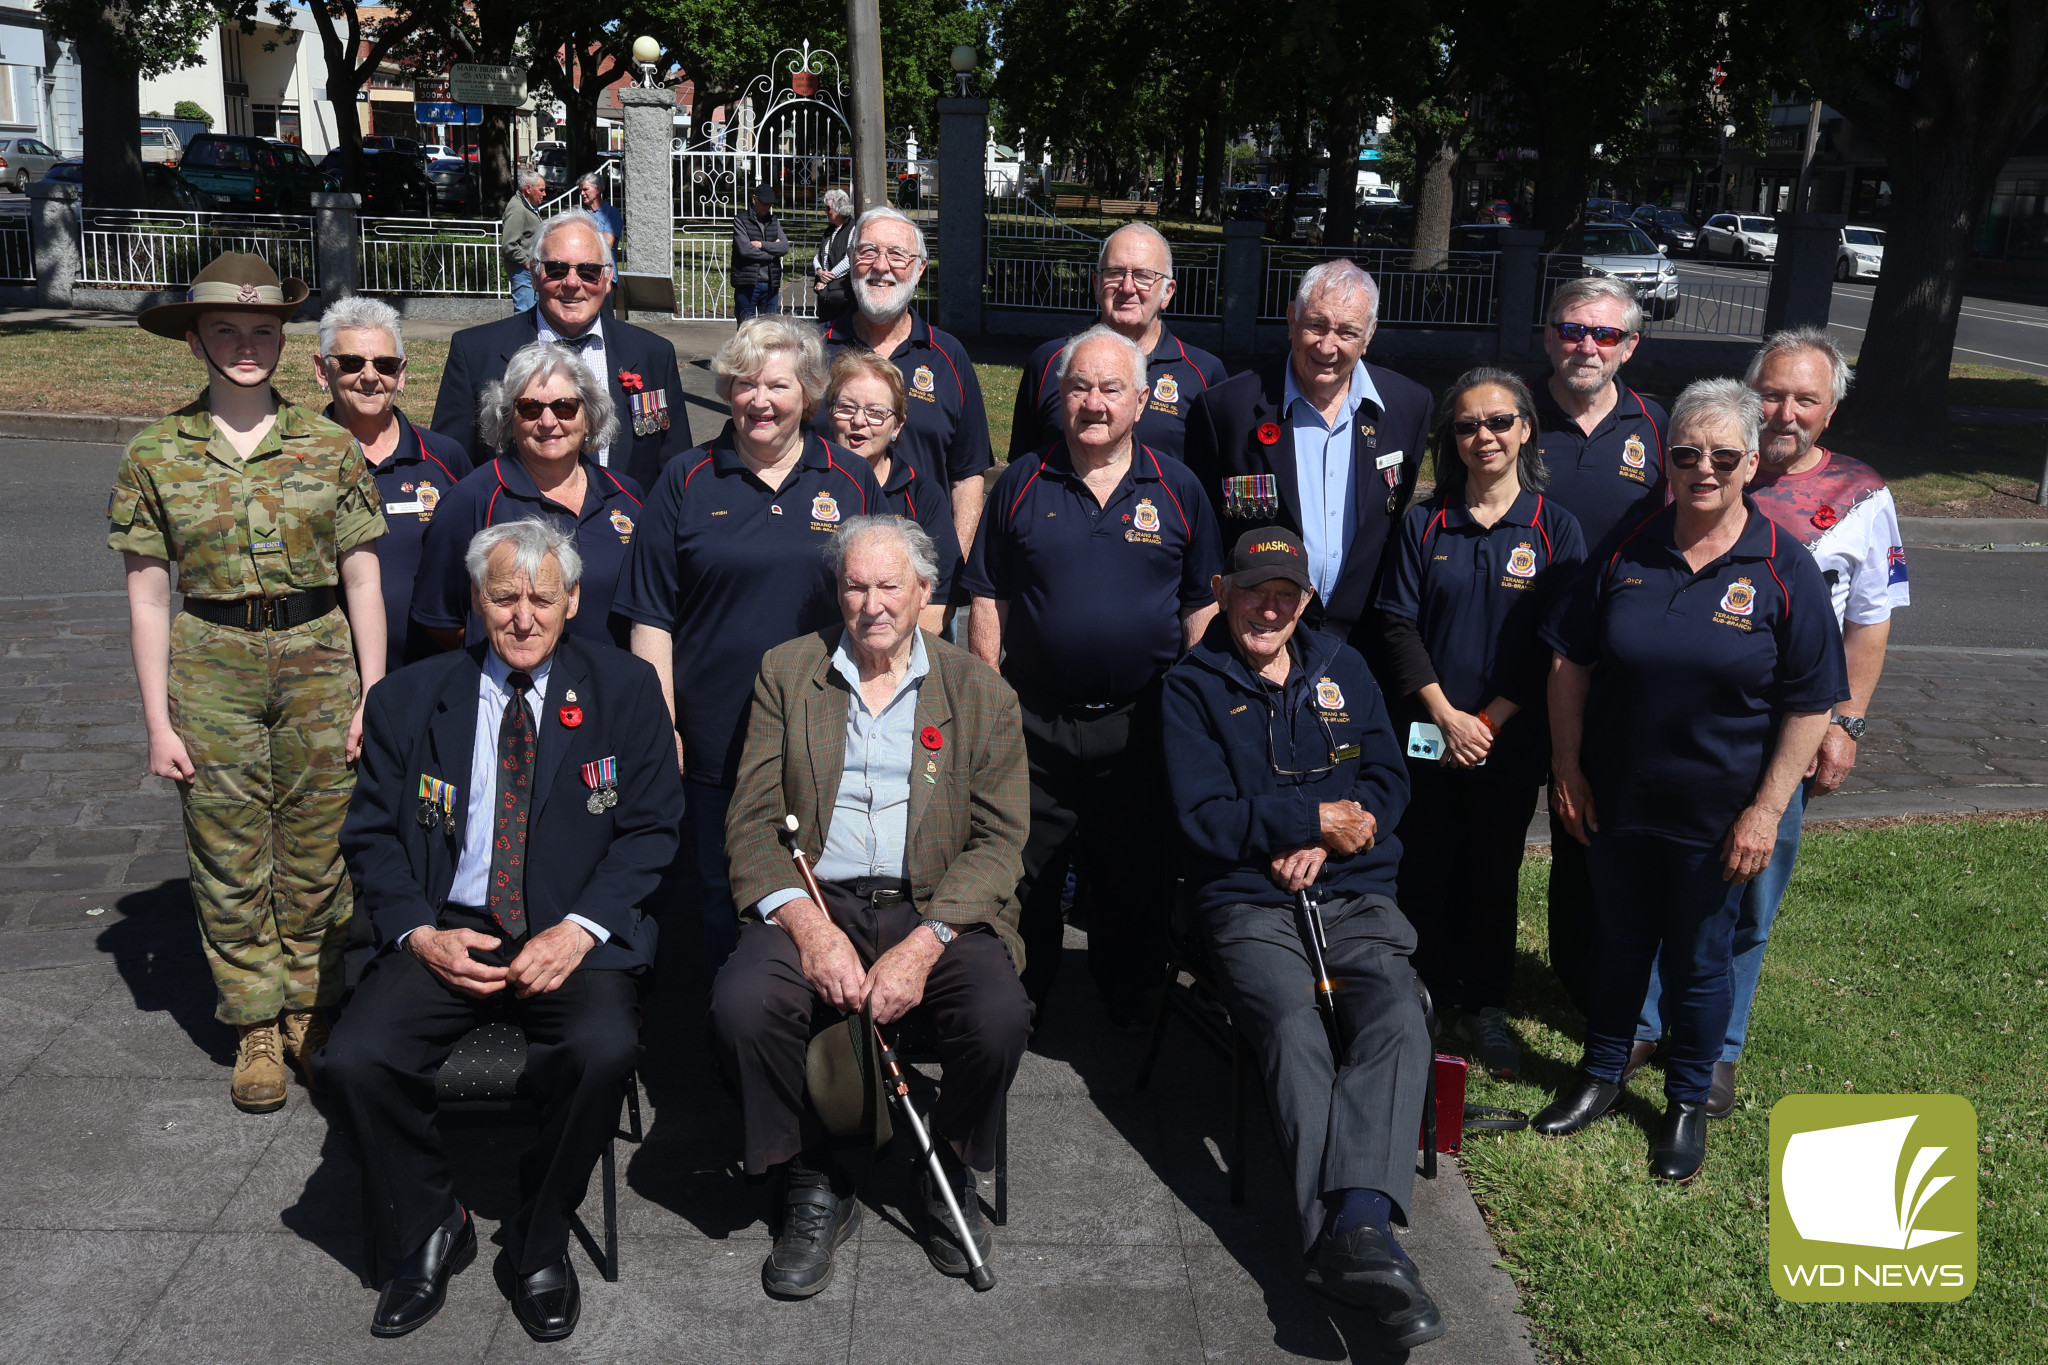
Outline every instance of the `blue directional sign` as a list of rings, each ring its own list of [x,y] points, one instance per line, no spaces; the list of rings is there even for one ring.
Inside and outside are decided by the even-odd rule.
[[[421,124],[446,125],[455,124],[480,125],[483,118],[483,108],[479,105],[468,105],[450,102],[423,102],[415,102],[415,121]]]

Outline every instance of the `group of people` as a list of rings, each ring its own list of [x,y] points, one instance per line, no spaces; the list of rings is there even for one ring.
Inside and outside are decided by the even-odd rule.
[[[1802,803],[1849,771],[1906,577],[1894,510],[1876,473],[1817,444],[1849,382],[1842,355],[1816,330],[1768,338],[1746,379],[1695,382],[1667,415],[1618,380],[1643,326],[1633,291],[1605,278],[1568,283],[1549,305],[1546,380],[1473,369],[1441,397],[1369,360],[1379,289],[1347,259],[1308,270],[1288,311],[1288,353],[1237,375],[1171,333],[1172,247],[1150,226],[1125,226],[1102,244],[1095,324],[1034,353],[1020,386],[1008,465],[997,475],[973,361],[910,308],[928,253],[916,222],[886,207],[849,220],[842,247],[849,310],[825,328],[762,310],[712,360],[727,426],[692,447],[673,347],[606,314],[614,257],[601,221],[573,209],[533,229],[533,308],[456,335],[430,426],[406,419],[401,320],[375,300],[341,300],[323,317],[314,374],[333,400],[323,416],[285,402],[269,385],[303,288],[249,256],[223,256],[143,324],[206,363],[208,390],[132,443],[113,489],[110,544],[124,552],[152,771],[180,783],[198,916],[225,1021],[241,1030],[231,1098],[255,1113],[284,1104],[291,1066],[330,1090],[364,1160],[380,1288],[372,1332],[399,1336],[429,1319],[477,1244],[434,1122],[434,1073],[478,1021],[516,1019],[545,1118],[502,1237],[515,1314],[537,1340],[568,1336],[580,1312],[568,1232],[637,1055],[635,1003],[669,905],[695,892],[715,1057],[742,1110],[741,1164],[774,1179],[777,1235],[761,1276],[775,1298],[817,1294],[862,1214],[845,1146],[882,1129],[822,1101],[815,1051],[849,1014],[929,1043],[944,1071],[915,1218],[934,1267],[961,1276],[993,1251],[972,1173],[992,1165],[1009,1081],[1050,1003],[1068,917],[1088,930],[1088,971],[1112,1027],[1141,1028],[1175,942],[1208,964],[1259,1061],[1296,1195],[1309,1286],[1374,1315],[1398,1346],[1440,1335],[1444,1320],[1391,1228],[1408,1214],[1435,999],[1489,1071],[1512,1077],[1517,874],[1536,800],[1549,787],[1551,960],[1588,1022],[1581,1072],[1533,1126],[1564,1136],[1609,1111],[1631,1072],[1662,1052],[1669,1110],[1650,1157],[1658,1177],[1686,1181],[1705,1160],[1705,1119],[1727,1113],[1762,950],[1796,851]],[[376,950],[341,1015],[342,957],[359,907]],[[1318,948],[1336,991],[1326,1020],[1310,987]]]

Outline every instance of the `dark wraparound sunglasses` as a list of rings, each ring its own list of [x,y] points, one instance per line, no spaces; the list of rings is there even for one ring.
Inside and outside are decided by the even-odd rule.
[[[1748,452],[1733,448],[1716,448],[1709,452],[1695,446],[1685,445],[1675,445],[1668,448],[1666,456],[1673,467],[1691,469],[1699,465],[1703,457],[1709,460],[1713,471],[1722,475],[1734,472],[1747,457]]]
[[[552,411],[559,420],[566,421],[575,419],[583,406],[581,400],[576,398],[561,398],[548,402],[527,398],[515,400],[514,408],[519,418],[527,422],[537,421],[544,410]]]
[[[1600,348],[1610,348],[1617,345],[1630,334],[1624,329],[1604,326],[1593,326],[1577,323],[1553,323],[1552,328],[1563,341],[1572,345],[1590,336]]]
[[[1482,426],[1488,431],[1498,434],[1506,433],[1522,420],[1519,414],[1496,414],[1482,419],[1458,419],[1451,423],[1453,434],[1462,439],[1475,436]]]
[[[379,374],[388,377],[396,377],[404,368],[406,363],[404,357],[384,355],[373,357],[342,353],[337,353],[326,357],[327,362],[344,375],[354,375],[360,372],[366,364],[372,365]]]
[[[535,267],[542,271],[549,281],[558,282],[564,280],[573,269],[584,284],[596,284],[602,281],[605,266],[600,263],[572,263],[560,261],[534,262]]]

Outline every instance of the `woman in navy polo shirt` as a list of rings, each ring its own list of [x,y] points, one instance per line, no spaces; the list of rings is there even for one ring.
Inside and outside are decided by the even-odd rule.
[[[1532,1123],[1550,1137],[1576,1133],[1609,1109],[1617,1097],[1652,959],[1658,963],[1671,1039],[1666,1065],[1667,1112],[1650,1156],[1653,1177],[1682,1182],[1696,1174],[1705,1157],[1706,1101],[1732,1005],[1732,934],[1744,884],[1769,864],[1781,815],[1819,748],[1832,705],[1849,697],[1843,649],[1825,582],[1810,553],[1766,518],[1742,492],[1757,471],[1761,400],[1737,380],[1696,381],[1677,400],[1667,458],[1674,501],[1598,551],[1541,634],[1558,653],[1550,681],[1556,825],[1586,845],[1595,898],[1583,1074]]]
[[[724,853],[724,826],[746,728],[744,717],[765,651],[800,635],[841,624],[836,592],[821,549],[847,519],[880,511],[884,497],[866,461],[805,430],[828,383],[823,348],[817,329],[801,319],[766,314],[743,323],[712,360],[718,393],[730,402],[731,422],[711,443],[669,461],[649,498],[643,528],[618,585],[616,609],[632,622],[631,648],[660,673],[677,723],[679,763],[687,780],[684,839],[693,856],[707,972],[714,974],[733,949],[739,928]]]
[[[616,439],[619,418],[603,382],[590,372],[575,351],[560,343],[535,341],[513,354],[502,380],[487,385],[479,401],[478,430],[482,440],[502,453],[466,476],[444,500],[427,531],[413,593],[412,615],[445,649],[482,639],[480,624],[472,619],[470,585],[463,559],[474,533],[497,523],[531,517],[552,521],[574,536],[584,564],[576,613],[568,625],[569,632],[591,643],[624,645],[625,625],[609,623],[614,589],[640,519],[641,491],[637,483],[596,463],[588,453],[604,449]]]
[[[1395,733],[1407,757],[1412,796],[1401,823],[1400,900],[1419,937],[1414,962],[1438,1005],[1459,1007],[1458,1031],[1491,1074],[1509,1080],[1519,1072],[1519,1049],[1505,1013],[1514,966],[1519,867],[1537,794],[1548,773],[1549,739],[1545,692],[1551,654],[1536,635],[1550,607],[1586,555],[1577,519],[1541,494],[1548,475],[1535,443],[1536,412],[1529,388],[1509,371],[1480,367],[1460,377],[1444,398],[1435,445],[1436,492],[1405,513],[1377,603],[1386,643]]]

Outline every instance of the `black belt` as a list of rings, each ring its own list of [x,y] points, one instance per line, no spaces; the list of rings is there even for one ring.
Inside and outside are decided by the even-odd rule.
[[[863,877],[854,879],[823,882],[821,889],[829,887],[876,907],[893,903],[909,898],[911,888],[907,878]]]
[[[186,597],[183,603],[184,611],[210,623],[254,632],[287,630],[321,618],[335,609],[339,601],[334,587],[323,587],[278,597],[253,597],[227,600]]]

